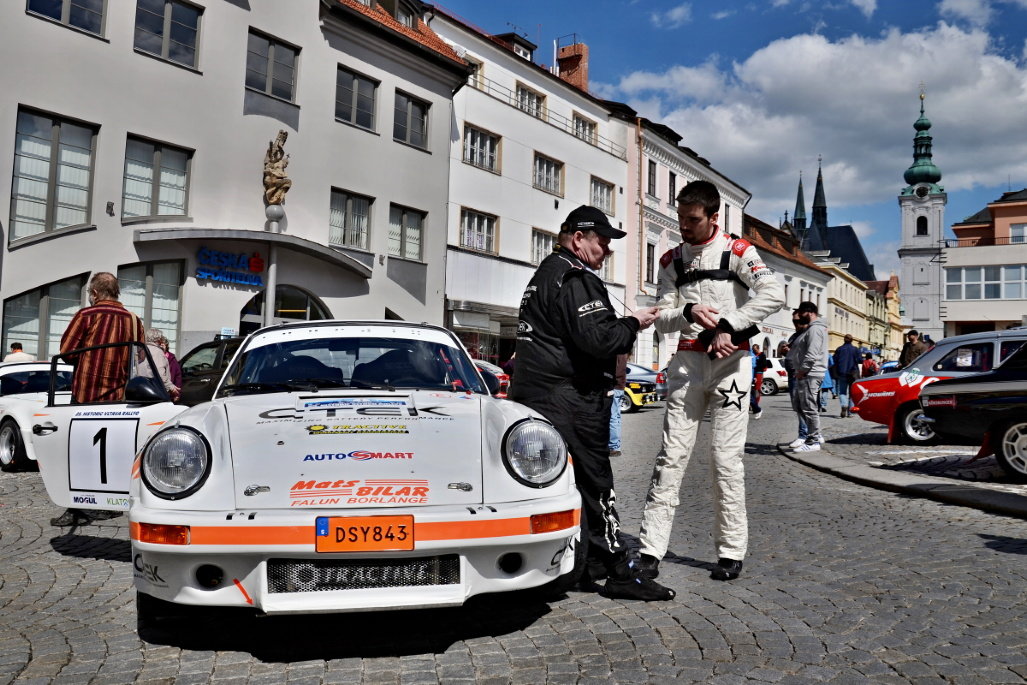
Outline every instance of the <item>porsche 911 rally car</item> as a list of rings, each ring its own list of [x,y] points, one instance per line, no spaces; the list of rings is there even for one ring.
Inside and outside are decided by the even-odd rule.
[[[98,508],[108,508],[118,495],[131,502],[128,515],[141,623],[183,605],[251,607],[268,614],[345,611],[460,605],[471,595],[563,583],[581,568],[583,552],[578,544],[580,503],[564,443],[549,422],[520,404],[492,398],[458,339],[446,329],[423,324],[325,321],[272,326],[253,333],[240,347],[210,401],[188,409],[160,401],[157,384],[132,380],[123,405],[54,407],[38,449],[56,464],[43,464],[44,477],[54,474],[96,498]],[[46,483],[56,503],[82,507],[58,496],[59,484]],[[125,445],[142,447],[134,460]]]
[[[0,466],[4,471],[31,468],[36,465],[36,457],[31,439],[33,422],[41,408],[45,406],[51,381],[51,365],[47,362],[9,362],[0,365]],[[55,390],[58,403],[67,404],[70,400],[71,366],[61,363],[56,369]]]

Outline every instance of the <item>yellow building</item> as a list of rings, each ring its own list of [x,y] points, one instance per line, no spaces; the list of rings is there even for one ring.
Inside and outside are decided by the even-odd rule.
[[[852,334],[856,347],[864,347],[868,345],[867,284],[854,276],[847,270],[847,264],[841,263],[839,258],[832,258],[820,251],[808,253],[818,266],[832,275],[832,279],[828,282],[828,298],[826,307],[821,307],[820,316],[827,319],[829,331],[828,349],[832,351],[843,344],[845,334]]]
[[[898,277],[893,273],[888,280],[874,281],[867,281],[868,346],[880,362],[896,360],[901,350],[904,340],[904,333],[901,320],[901,303]]]

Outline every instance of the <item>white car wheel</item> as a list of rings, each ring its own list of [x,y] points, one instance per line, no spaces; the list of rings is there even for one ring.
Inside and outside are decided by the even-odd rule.
[[[906,443],[923,444],[931,442],[936,438],[935,432],[929,423],[922,420],[923,411],[918,404],[908,404],[900,408],[897,418],[901,437]]]
[[[20,431],[16,423],[8,418],[0,427],[0,466],[5,470],[13,470],[27,467],[29,463],[22,440]]]
[[[1027,481],[1027,421],[1019,420],[1007,425],[1002,431],[999,445],[997,446],[996,455],[999,464],[1010,477],[1018,481]]]
[[[762,381],[760,388],[761,395],[767,396],[776,394],[778,391],[778,385],[773,379],[765,378]]]
[[[626,393],[622,393],[619,398],[618,403],[619,409],[621,413],[625,413],[631,411],[633,407],[632,403],[630,399]]]

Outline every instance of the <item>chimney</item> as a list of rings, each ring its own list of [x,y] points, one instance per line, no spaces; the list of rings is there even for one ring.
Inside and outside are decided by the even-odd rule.
[[[557,61],[560,78],[584,92],[588,92],[588,46],[583,43],[576,43],[559,48]]]

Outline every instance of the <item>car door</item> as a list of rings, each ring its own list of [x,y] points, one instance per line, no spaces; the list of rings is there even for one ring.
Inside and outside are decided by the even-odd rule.
[[[189,352],[180,362],[182,372],[181,403],[190,406],[209,400],[221,374],[218,363],[219,352],[221,345],[217,341],[201,345]]]
[[[32,440],[46,490],[51,500],[58,506],[85,509],[128,510],[130,481],[138,475],[133,466],[135,455],[147,441],[166,421],[185,410],[185,406],[172,404],[162,384],[156,380],[159,376],[145,346],[130,343],[139,361],[132,364],[123,401],[102,403],[70,404],[68,394],[49,393],[47,405],[35,414],[32,429]]]

